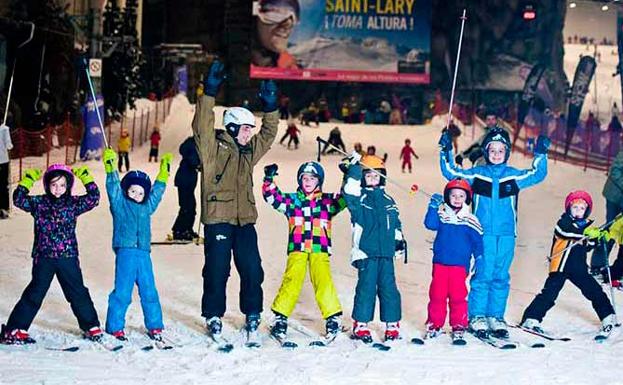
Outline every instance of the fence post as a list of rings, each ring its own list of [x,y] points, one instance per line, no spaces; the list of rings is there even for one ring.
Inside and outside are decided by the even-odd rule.
[[[52,127],[51,125],[47,125],[45,130],[46,130],[47,153],[46,156],[46,169],[49,167],[50,163],[50,156],[52,141],[52,137],[51,133]]]
[[[143,115],[144,117],[143,109],[141,109],[140,119],[140,123],[139,125],[140,129],[139,136],[139,144],[142,144],[143,130]]]
[[[24,141],[24,137],[23,130],[24,129],[20,128],[18,129],[19,145],[19,178],[21,181],[22,177],[22,172],[23,164],[22,164],[24,149],[23,151]]]
[[[159,116],[159,102],[160,101],[156,100],[155,105],[155,124],[157,124]]]
[[[146,125],[143,143],[147,141],[149,128],[150,126],[150,109],[148,109],[147,114]]]
[[[132,139],[131,148],[132,152],[134,150],[135,132],[136,114],[136,110],[134,110],[132,122]]]
[[[65,143],[65,164],[69,164],[69,150],[70,134],[71,132],[69,128],[70,126],[70,114],[71,113],[67,112],[65,121],[63,125],[64,129]]]

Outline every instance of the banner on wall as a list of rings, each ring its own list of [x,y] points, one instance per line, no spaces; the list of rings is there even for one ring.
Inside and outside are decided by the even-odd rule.
[[[84,161],[86,160],[95,159],[99,160],[102,156],[103,140],[103,136],[104,134],[101,129],[95,108],[95,103],[90,95],[86,103],[82,107],[84,127],[85,127],[80,149],[80,159]],[[104,99],[99,93],[96,98],[100,115],[104,120]]]
[[[253,2],[253,14],[256,19],[252,50],[250,74],[252,78],[362,82],[408,83],[428,84],[430,79],[431,0],[261,0]]]
[[[567,129],[565,145],[565,155],[568,153],[569,147],[577,126],[582,108],[583,103],[596,68],[596,63],[594,58],[590,56],[582,56],[575,72],[568,109]]]

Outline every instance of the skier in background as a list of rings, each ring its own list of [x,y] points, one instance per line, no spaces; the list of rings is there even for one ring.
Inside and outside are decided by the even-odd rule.
[[[405,144],[401,151],[399,158],[402,159],[402,163],[401,167],[403,174],[405,171],[406,166],[411,174],[412,170],[411,155],[413,155],[417,160],[420,157],[416,154],[411,146],[411,139],[405,139]]]
[[[159,146],[161,140],[161,136],[157,125],[156,127],[154,127],[153,131],[150,137],[150,145],[149,160],[147,161],[151,162],[152,158],[154,158],[154,162],[158,162]]]
[[[200,161],[195,142],[194,137],[189,137],[180,145],[179,149],[182,159],[175,175],[174,183],[177,188],[179,209],[178,215],[172,228],[173,240],[193,240],[198,238],[199,234],[194,231],[193,227],[195,222],[196,210],[196,204],[195,191],[198,179],[198,173],[200,169]]]

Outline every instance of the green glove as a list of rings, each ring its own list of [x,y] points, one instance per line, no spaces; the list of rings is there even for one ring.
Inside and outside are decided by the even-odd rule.
[[[42,170],[34,168],[33,169],[29,169],[25,170],[25,174],[21,181],[17,184],[24,187],[29,190],[30,190],[35,182],[41,178],[42,174]]]
[[[170,165],[173,158],[173,154],[171,153],[164,153],[161,159],[160,166],[160,170],[156,178],[156,180],[161,182],[166,183],[169,177],[170,173]]]
[[[95,182],[94,181],[94,179],[89,170],[87,166],[83,166],[81,167],[77,167],[72,169],[72,171],[77,178],[81,180],[81,181],[85,186],[89,183]]]
[[[601,237],[602,235],[602,231],[598,228],[594,226],[589,226],[583,231],[583,235],[590,239],[597,239]]]
[[[105,172],[108,174],[114,172],[115,170],[114,164],[115,164],[117,159],[117,155],[115,151],[110,148],[108,148],[104,150],[103,156],[103,160],[105,168]]]

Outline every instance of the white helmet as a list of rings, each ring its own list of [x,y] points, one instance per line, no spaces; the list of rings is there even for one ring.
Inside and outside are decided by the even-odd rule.
[[[237,136],[240,126],[245,125],[256,126],[255,117],[252,112],[245,108],[241,107],[233,107],[226,110],[223,116],[223,123],[226,129],[233,137]]]

